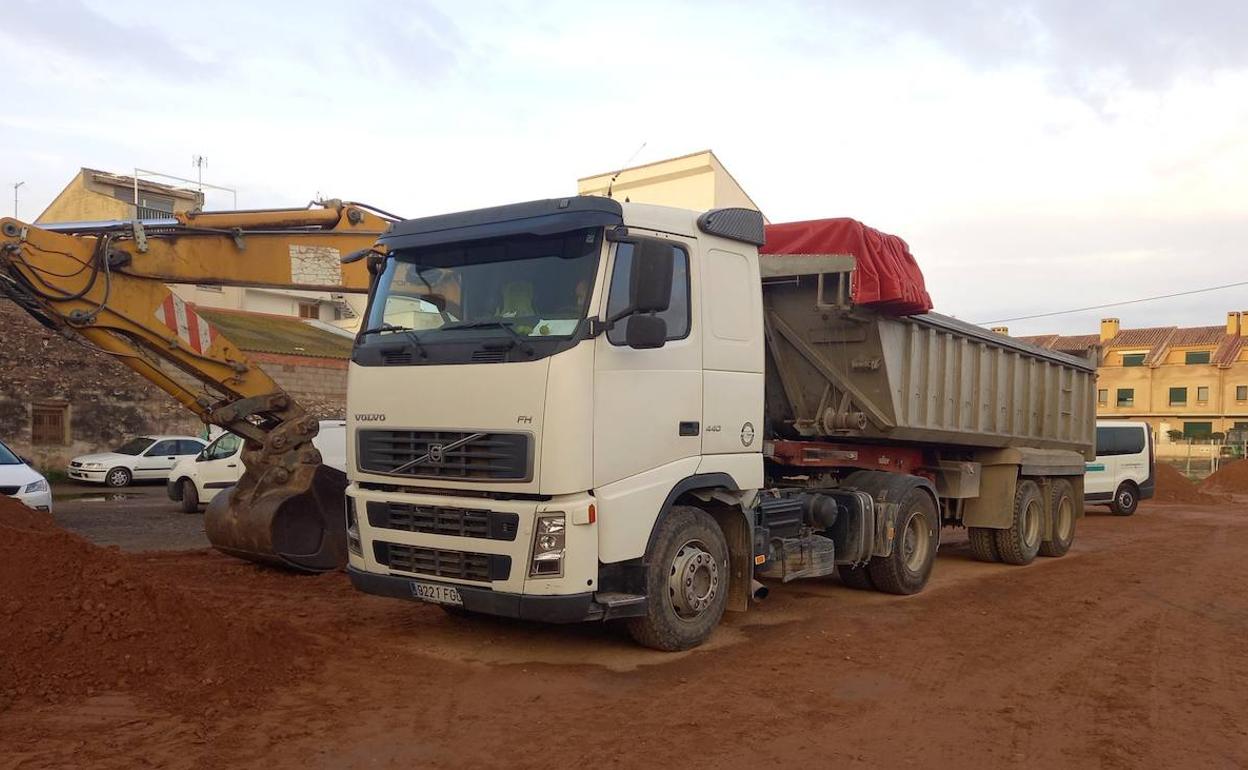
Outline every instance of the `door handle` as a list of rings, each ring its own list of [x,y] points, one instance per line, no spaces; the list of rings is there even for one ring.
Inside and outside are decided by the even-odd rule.
[[[232,463],[230,464],[229,464],[225,467],[232,468],[236,468],[237,466],[237,464]]]
[[[680,436],[695,436],[699,435],[700,429],[700,423],[697,421],[680,421],[678,428]]]

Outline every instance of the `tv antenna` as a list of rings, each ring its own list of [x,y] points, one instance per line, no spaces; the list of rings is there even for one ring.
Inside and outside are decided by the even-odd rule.
[[[647,141],[643,141],[641,144],[620,169],[614,173],[609,182],[606,197],[611,198],[613,186],[619,175],[630,166],[633,161],[647,145]]]
[[[203,187],[202,179],[203,171],[207,164],[207,157],[200,155],[194,155],[192,161],[192,165],[197,169],[197,173],[199,189],[202,193]]]

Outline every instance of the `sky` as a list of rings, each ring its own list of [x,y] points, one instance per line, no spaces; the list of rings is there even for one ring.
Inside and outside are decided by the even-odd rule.
[[[573,193],[579,177],[711,148],[773,222],[846,215],[906,238],[923,269],[938,311],[976,323],[1248,281],[1248,10],[1243,0],[967,0],[858,0],[738,2],[441,2],[437,0],[329,2],[183,2],[161,7],[124,0],[1,0],[0,59],[10,82],[0,121],[0,210],[12,213],[12,185],[20,180],[18,216],[32,220],[83,165],[126,174],[137,167],[193,178],[192,157],[207,157],[203,181],[237,189],[240,208],[301,205],[318,196],[361,201],[409,217]],[[1091,333],[1107,314],[1130,326],[1221,325],[1228,310],[1248,310],[1248,285],[1172,299],[1007,323],[1012,334]],[[228,207],[231,199],[210,194],[209,207]]]

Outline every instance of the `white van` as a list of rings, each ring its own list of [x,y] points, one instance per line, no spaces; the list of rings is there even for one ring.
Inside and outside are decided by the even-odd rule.
[[[181,511],[192,513],[208,503],[222,490],[236,484],[245,470],[241,457],[243,440],[235,434],[225,431],[196,456],[183,459],[171,470],[166,490],[170,499],[181,503]],[[346,421],[322,420],[313,444],[319,450],[326,465],[346,472]]]
[[[1098,420],[1096,427],[1096,460],[1086,464],[1085,485],[1085,504],[1107,504],[1116,515],[1128,516],[1134,513],[1140,500],[1153,497],[1155,486],[1155,462],[1151,427],[1145,422],[1114,420]]]

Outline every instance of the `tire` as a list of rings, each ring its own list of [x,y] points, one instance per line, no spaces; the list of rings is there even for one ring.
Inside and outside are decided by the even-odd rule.
[[[875,586],[871,579],[870,574],[865,565],[854,567],[847,565],[837,565],[837,571],[842,583],[848,587],[858,590],[875,590]]]
[[[133,477],[131,471],[123,467],[115,467],[107,472],[105,476],[105,484],[110,487],[117,488],[127,487],[131,482]]]
[[[866,568],[876,589],[890,594],[911,595],[922,590],[930,577],[939,543],[940,523],[935,503],[929,495],[919,488],[914,488],[902,498],[896,530],[897,534],[889,556],[875,556],[868,563]]]
[[[1139,492],[1135,484],[1129,481],[1124,481],[1117,489],[1109,508],[1115,515],[1124,516],[1130,516],[1135,513],[1139,503]]]
[[[1075,533],[1075,503],[1071,483],[1064,479],[1053,479],[1051,486],[1051,509],[1053,518],[1053,528],[1052,539],[1043,541],[1039,549],[1039,555],[1049,557],[1059,557],[1065,555],[1072,545]]]
[[[996,563],[1002,561],[996,545],[996,530],[982,527],[969,527],[968,531],[970,544],[973,556],[977,560],[990,563]]]
[[[1042,539],[1044,508],[1041,490],[1035,481],[1028,479],[1021,479],[1017,486],[1010,528],[995,530],[995,542],[998,554],[1002,562],[1017,565],[1025,565],[1033,561],[1039,551]]]
[[[198,491],[193,481],[189,479],[183,479],[180,481],[181,493],[180,510],[184,513],[197,513],[200,505]]]
[[[628,628],[633,639],[643,646],[666,651],[684,650],[697,646],[706,640],[719,622],[726,606],[730,573],[727,544],[721,529],[712,517],[701,509],[690,506],[675,506],[658,523],[645,557],[645,577],[647,601],[646,615],[629,619]]]

